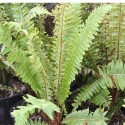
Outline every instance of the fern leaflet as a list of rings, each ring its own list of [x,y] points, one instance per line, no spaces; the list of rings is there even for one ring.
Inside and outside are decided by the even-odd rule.
[[[85,109],[87,110],[78,111],[78,112],[76,111],[70,114],[66,117],[67,118],[63,120],[63,123],[66,123],[68,125],[85,125],[83,124],[88,125],[94,125],[92,124],[97,125],[107,125],[105,121],[106,120],[108,119],[105,117],[106,114],[107,113],[102,111],[104,110],[98,109],[94,112],[91,112],[89,115],[89,109]]]
[[[19,125],[26,125],[24,124],[28,122],[27,118],[28,120],[29,116],[29,115],[34,113],[36,108],[37,108],[39,112],[42,110],[46,113],[49,118],[53,120],[53,113],[54,111],[59,112],[60,112],[60,110],[56,105],[51,102],[47,101],[43,99],[38,99],[30,95],[27,95],[27,99],[26,97],[22,97],[24,98],[24,100],[29,104],[25,106],[17,106],[19,107],[17,108],[21,110],[15,110],[11,113],[16,119],[15,120],[16,123],[14,124]]]

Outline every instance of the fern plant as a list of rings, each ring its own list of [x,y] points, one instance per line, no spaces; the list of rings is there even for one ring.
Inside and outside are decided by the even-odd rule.
[[[29,10],[25,4],[13,4],[12,7],[13,16],[13,20],[0,25],[0,44],[2,44],[3,48],[1,52],[1,55],[10,67],[11,68],[12,66],[14,70],[13,74],[20,78],[24,82],[30,85],[32,89],[36,94],[38,96],[34,97],[27,95],[29,97],[23,99],[29,104],[26,106],[20,106],[18,110],[13,111],[12,114],[15,117],[16,125],[23,125],[28,124],[27,120],[30,114],[34,112],[36,107],[40,113],[41,109],[44,113],[42,114],[44,117],[44,121],[51,125],[57,125],[61,124],[62,118],[63,113],[67,114],[65,103],[67,98],[70,94],[70,86],[72,81],[75,80],[75,76],[81,68],[81,63],[86,50],[89,48],[93,40],[97,34],[98,28],[102,20],[104,15],[111,9],[111,5],[102,5],[94,10],[93,11],[86,20],[85,23],[82,22],[81,17],[81,8],[80,4],[66,3],[62,3],[64,4],[57,5],[51,14],[45,9],[43,7],[37,6]],[[105,124],[105,113],[101,110],[98,109],[95,113],[91,113],[89,115],[89,110],[81,111],[76,111],[69,114],[63,122],[69,125],[82,124],[96,124],[94,123],[101,124],[99,123]],[[54,34],[53,38],[48,40],[53,40],[48,45],[45,42],[43,38],[42,38],[44,34],[41,35],[40,30],[34,24],[33,18],[37,16],[44,15],[48,14],[54,17],[54,21],[55,25],[54,30]],[[81,118],[81,114],[83,115],[84,119],[80,121],[77,119]],[[100,117],[101,121],[97,122],[97,117]],[[76,102],[76,106],[80,104],[80,102]],[[107,85],[108,87],[112,87],[112,84]],[[47,46],[49,46],[50,53],[48,51]],[[106,83],[102,79],[104,86]],[[94,90],[98,92],[98,87]],[[87,94],[91,97],[91,92]],[[81,94],[85,91],[82,89]],[[74,117],[79,118],[74,120]],[[94,119],[95,121],[90,120]],[[72,121],[72,124],[69,122]],[[109,79],[107,75],[108,81]],[[48,36],[44,37],[47,38]]]

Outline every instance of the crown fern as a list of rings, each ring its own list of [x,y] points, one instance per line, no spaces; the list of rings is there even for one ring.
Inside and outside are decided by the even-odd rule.
[[[33,113],[35,108],[42,110],[47,114],[50,119],[52,119],[53,111],[59,112],[59,108],[58,108],[53,104],[48,101],[57,101],[57,106],[61,107],[61,111],[66,110],[66,107],[64,106],[66,99],[69,95],[70,85],[73,80],[75,80],[75,76],[81,68],[81,63],[83,59],[83,55],[85,55],[85,51],[89,48],[92,43],[92,41],[98,33],[98,27],[102,20],[104,15],[111,9],[111,5],[103,5],[99,7],[93,11],[85,22],[85,24],[80,20],[81,13],[81,9],[80,4],[68,3],[64,3],[57,6],[52,12],[52,16],[54,16],[54,21],[55,25],[53,38],[51,39],[48,37],[49,40],[52,40],[49,46],[51,48],[50,52],[47,52],[46,45],[45,41],[41,41],[43,35],[44,34],[40,35],[39,30],[34,24],[33,18],[42,14],[49,14],[46,10],[40,7],[37,7],[30,10],[23,4],[13,4],[13,9],[12,7],[14,21],[6,22],[3,24],[1,24],[0,35],[0,42],[3,46],[3,49],[1,53],[2,57],[8,62],[16,69],[14,74],[22,79],[22,81],[30,85],[33,90],[37,95],[39,99],[28,95],[28,98],[23,97],[27,103],[28,101],[28,106],[22,107],[24,106],[19,107],[20,110],[15,110],[12,114],[16,119],[16,124],[26,124],[29,113]],[[81,89],[80,93],[76,98],[74,106],[75,110],[81,103],[81,101],[85,101],[93,96],[99,92],[101,88],[105,89],[108,87],[113,87],[112,80],[107,73],[103,73],[103,70],[100,69],[101,78],[96,81],[90,86],[85,86]],[[72,112],[71,117],[76,115],[76,120],[68,119],[70,115],[64,120],[64,123],[68,123],[72,122],[72,125],[76,123],[84,124],[84,122],[88,122],[88,124],[92,124],[91,118],[94,118],[98,120],[98,114],[102,120],[101,123],[105,125],[104,119],[104,115],[101,110],[97,110],[95,113],[88,115],[90,110],[85,110],[87,111]],[[82,122],[77,118],[83,116]],[[59,115],[57,115],[57,119],[59,119]],[[7,37],[1,37],[5,35]],[[48,56],[48,53],[51,54]],[[86,115],[83,114],[86,113]],[[78,120],[78,122],[75,121]]]

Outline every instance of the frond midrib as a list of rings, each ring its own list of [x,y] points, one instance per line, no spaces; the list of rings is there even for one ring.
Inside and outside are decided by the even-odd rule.
[[[63,31],[64,19],[65,9],[66,5],[65,3],[62,10],[63,12],[62,11],[61,25],[61,29],[60,38],[61,36],[60,43],[60,49],[59,62],[58,74],[58,78],[56,79],[58,79],[57,84],[57,93],[58,99],[57,104],[59,107],[60,97],[60,81],[61,73],[61,69],[62,65],[61,67],[62,63],[62,55],[63,47],[62,49],[63,45],[62,46],[63,42],[62,43],[63,39],[62,41]]]

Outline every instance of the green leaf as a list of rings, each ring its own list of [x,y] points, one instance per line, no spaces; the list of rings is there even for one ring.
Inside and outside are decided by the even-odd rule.
[[[109,107],[110,104],[112,99],[111,96],[108,95],[110,94],[109,90],[105,89],[107,90],[102,90],[98,92],[100,93],[95,94],[90,101],[95,104],[101,106],[105,107]]]
[[[40,110],[37,111],[43,110],[43,112],[45,112],[48,117],[53,120],[53,113],[54,111],[59,112],[60,112],[59,106],[58,108],[55,104],[54,104],[51,102],[47,101],[43,99],[38,99],[32,96],[27,94],[27,98],[25,97],[23,97],[26,102],[27,102],[29,103],[25,106],[18,106],[18,110],[15,110],[11,113],[14,118],[15,116],[15,119],[16,125],[26,125],[24,124],[28,122],[27,120],[29,117],[29,115],[34,113],[36,108]]]
[[[76,111],[72,113],[67,116],[66,117],[63,121],[63,123],[66,123],[68,125],[85,125],[83,124],[88,125],[107,125],[105,121],[106,120],[108,119],[105,117],[106,112],[102,111],[104,110],[98,109],[94,112],[89,113],[89,109],[85,109],[87,110],[78,111],[78,112]]]
[[[29,11],[28,15],[29,19],[33,19],[32,18],[37,16],[38,15],[49,14],[49,12],[43,7],[41,7],[37,6],[33,8]]]

